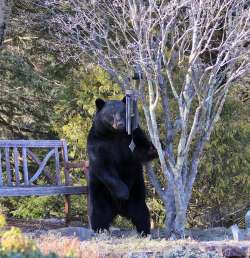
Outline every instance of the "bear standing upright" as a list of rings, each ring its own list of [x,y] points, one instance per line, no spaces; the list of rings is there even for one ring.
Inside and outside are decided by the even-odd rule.
[[[135,148],[132,152],[129,147],[132,137],[126,133],[126,111],[125,99],[122,101],[115,100],[105,101],[101,99],[96,99],[96,113],[88,137],[87,144],[87,148],[89,160],[89,219],[91,227],[94,231],[104,230],[108,230],[111,223],[115,216],[119,214],[131,220],[136,227],[138,233],[145,235],[150,234],[150,216],[145,200],[145,187],[143,175],[142,163],[152,160],[157,157],[156,149],[139,127],[133,131],[133,138],[135,144]]]

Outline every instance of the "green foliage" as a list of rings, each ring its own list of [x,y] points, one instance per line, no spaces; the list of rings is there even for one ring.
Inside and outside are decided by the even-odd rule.
[[[95,113],[95,100],[99,97],[106,99],[113,98],[122,98],[120,91],[117,85],[114,85],[106,72],[96,66],[89,70],[85,70],[82,66],[77,70],[73,69],[71,73],[64,82],[65,86],[62,90],[60,96],[59,101],[54,108],[54,119],[53,121],[54,129],[58,134],[60,138],[66,138],[70,148],[70,156],[75,159],[81,159],[86,158],[86,144],[88,132],[92,123],[93,114]]]
[[[117,216],[114,221],[113,224],[113,226],[120,228],[126,229],[127,228],[132,228],[133,226],[132,222],[129,220],[123,217],[119,216]]]
[[[13,227],[11,229],[3,233],[1,237],[1,250],[6,252],[10,252],[10,251],[14,252],[18,252],[23,253],[30,251],[36,251],[37,249],[33,241],[29,240],[28,238],[24,237],[20,229]]]
[[[50,217],[57,216],[63,216],[63,198],[59,196],[55,196],[51,197],[49,196],[43,197],[31,196],[33,197],[15,198],[8,198],[3,199],[3,203],[6,203],[6,206],[12,207],[10,214],[14,216],[20,218],[28,218],[33,219]]]
[[[5,210],[5,214],[19,218],[39,219],[43,218],[58,217],[64,218],[64,200],[62,196],[49,196],[41,197],[34,196],[30,197],[25,197],[21,198],[17,197],[7,198],[0,198],[1,203]],[[80,196],[71,196],[72,204],[72,216],[80,220],[85,223],[87,223],[87,197],[82,195]],[[1,219],[0,222],[1,225]]]
[[[163,227],[165,218],[165,213],[163,204],[161,200],[154,194],[153,195],[149,195],[147,199],[147,205],[150,211],[151,218],[152,222],[150,223],[153,223],[153,227],[158,228],[159,228]]]
[[[3,228],[5,225],[6,220],[4,215],[0,214],[0,226],[1,230],[0,251],[0,257],[13,258],[13,257],[24,258],[54,258],[58,257],[54,254],[50,254],[45,256],[41,254],[41,253],[37,248],[34,242],[23,235],[20,229],[18,228],[13,227],[9,230],[4,230]]]
[[[1,104],[0,113],[0,125],[1,131],[0,136],[9,138],[24,137],[40,137],[49,136],[50,132],[50,124],[49,119],[52,106],[55,104],[56,94],[56,88],[54,84],[44,79],[36,72],[31,64],[23,57],[19,55],[16,55],[9,51],[0,51],[0,81],[1,89],[0,100]]]
[[[6,219],[4,215],[0,213],[0,229],[2,229],[6,224]]]

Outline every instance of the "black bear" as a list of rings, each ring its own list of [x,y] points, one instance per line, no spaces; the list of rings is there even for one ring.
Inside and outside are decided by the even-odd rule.
[[[123,101],[115,100],[105,101],[101,99],[96,99],[96,113],[93,120],[93,124],[88,136],[87,145],[87,149],[89,160],[89,196],[89,220],[91,228],[95,231],[104,230],[108,230],[111,223],[115,216],[119,214],[131,220],[136,227],[138,233],[145,235],[150,234],[150,218],[149,211],[145,202],[145,188],[143,174],[142,163],[152,160],[158,156],[155,147],[147,138],[143,131],[138,127],[133,132],[133,139],[135,146],[133,152],[129,147],[132,137],[126,133],[126,101],[124,97]]]

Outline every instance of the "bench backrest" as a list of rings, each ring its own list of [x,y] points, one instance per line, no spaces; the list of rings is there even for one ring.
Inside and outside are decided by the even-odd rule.
[[[69,174],[67,170],[64,165],[68,161],[68,157],[67,144],[65,140],[0,140],[0,187],[5,185],[10,186],[23,184],[27,186],[32,184],[36,180],[37,180],[42,173],[46,170],[46,166],[49,160],[54,159],[53,164],[54,162],[55,179],[54,181],[56,185],[62,185],[61,174],[61,170],[62,164],[64,168],[65,180],[64,184],[69,185],[70,183]],[[30,177],[29,170],[29,160],[30,160],[38,164],[38,168],[34,174]],[[35,152],[38,149],[43,149],[46,153],[43,159],[44,160],[40,160]]]

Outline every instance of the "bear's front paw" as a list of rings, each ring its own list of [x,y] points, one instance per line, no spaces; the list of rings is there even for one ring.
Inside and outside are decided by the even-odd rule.
[[[158,158],[158,153],[156,149],[153,144],[152,144],[149,149],[147,154],[148,154],[149,159],[153,159]]]

